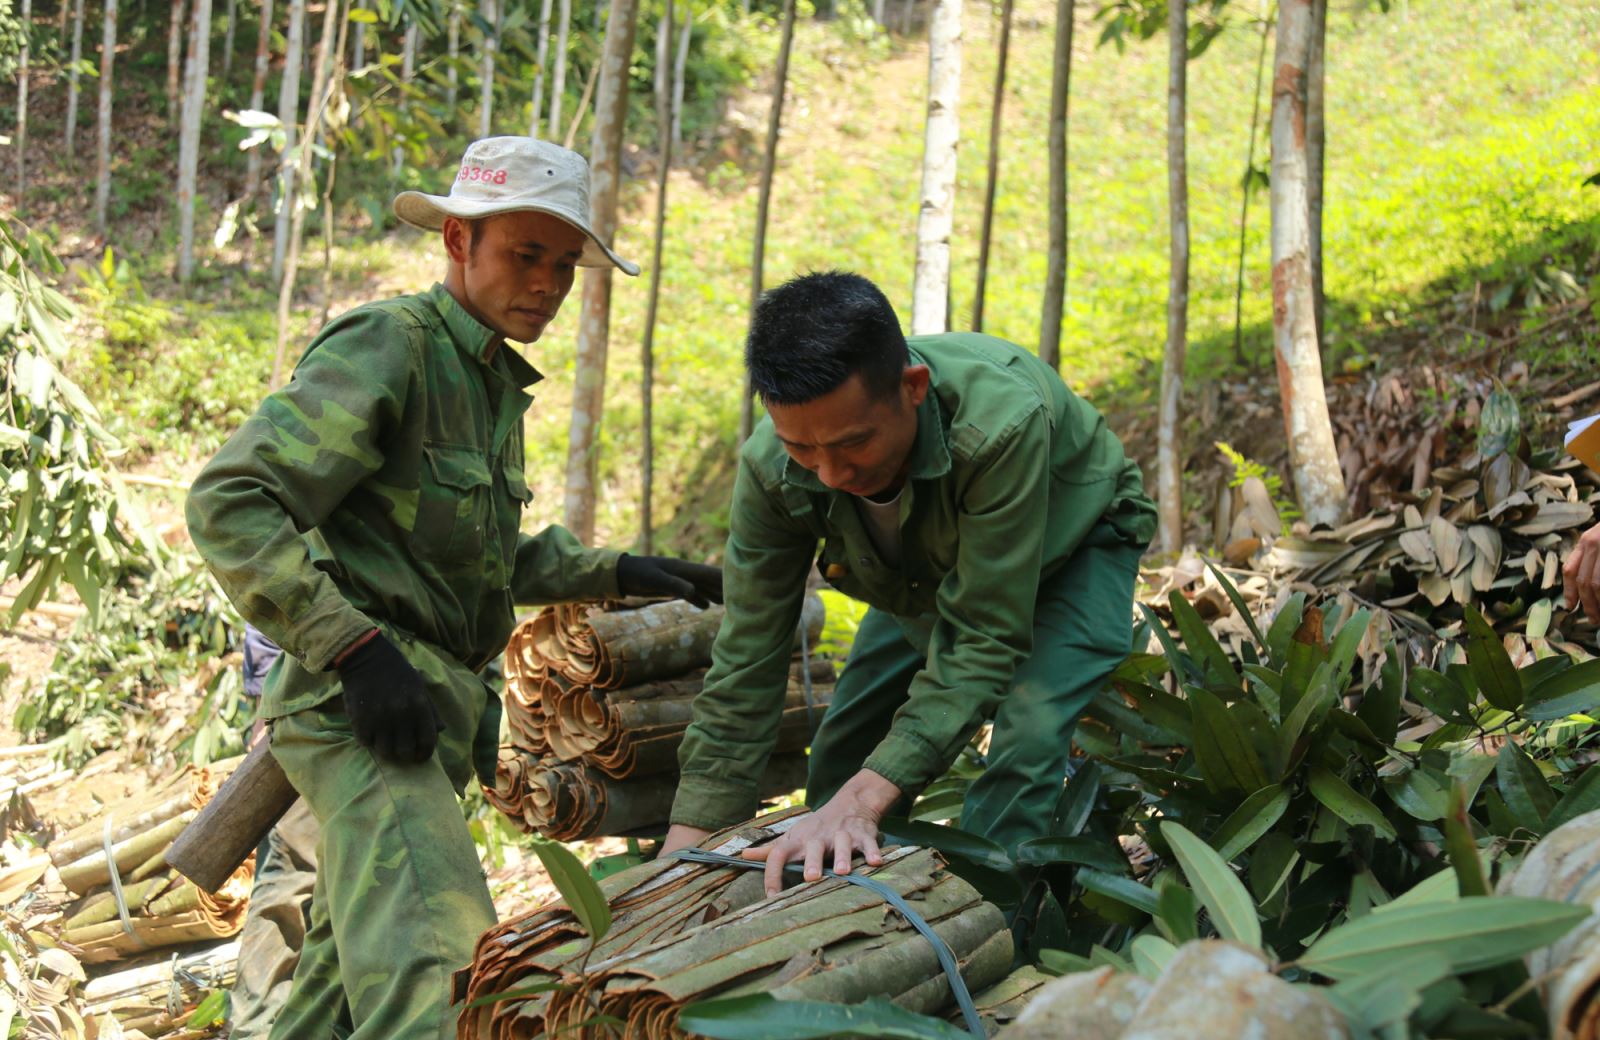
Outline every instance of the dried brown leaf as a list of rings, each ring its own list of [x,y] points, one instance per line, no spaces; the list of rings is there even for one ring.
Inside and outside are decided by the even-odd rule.
[[[1441,517],[1436,516],[1431,521],[1429,529],[1434,551],[1441,570],[1452,574],[1456,571],[1462,545],[1462,535],[1456,527]]]

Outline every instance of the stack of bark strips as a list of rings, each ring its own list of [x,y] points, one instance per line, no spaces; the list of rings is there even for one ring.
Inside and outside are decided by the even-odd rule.
[[[558,901],[501,924],[481,936],[472,965],[455,976],[455,999],[466,1002],[457,1026],[460,1040],[526,1040],[543,1035],[673,1038],[686,1036],[676,1025],[679,1011],[695,1001],[764,992],[779,998],[855,1003],[879,995],[922,1014],[944,1014],[953,1000],[933,946],[875,893],[835,878],[794,886],[773,899],[764,898],[762,873],[666,859],[643,864],[599,882],[611,908],[612,924],[598,944],[591,944],[573,914]],[[1000,910],[949,871],[933,850],[899,846],[885,851],[883,867],[857,867],[904,895],[952,949],[969,990],[980,992],[1007,977],[1013,954],[1011,936]],[[805,816],[804,809],[777,812],[709,837],[700,847],[730,856],[773,839]],[[621,1025],[585,1025],[598,1015],[614,1017]],[[536,983],[558,984],[530,994]]]
[[[49,853],[64,886],[79,897],[62,924],[61,939],[85,964],[112,961],[156,948],[229,937],[242,929],[254,874],[253,856],[246,860],[215,894],[205,892],[167,866],[165,855],[175,838],[215,793],[240,759],[234,759],[204,767],[189,768],[163,787],[120,802],[49,844]]]
[[[559,840],[578,840],[601,835],[622,835],[663,826],[667,819],[677,778],[677,757],[724,613],[721,606],[703,610],[679,600],[636,606],[567,605],[547,608],[518,626],[508,645],[505,670],[508,743],[500,749],[494,790],[485,792],[489,802],[528,830]],[[805,784],[804,750],[832,697],[832,663],[807,654],[793,663],[775,750],[761,787],[762,798],[784,794]],[[800,618],[806,649],[815,646],[825,620],[821,600],[809,595]]]
[[[229,941],[173,958],[89,979],[83,988],[79,1010],[87,1020],[110,1014],[126,1034],[137,1032],[153,1037],[172,1032],[212,990],[230,990],[234,982],[239,952],[238,941]]]

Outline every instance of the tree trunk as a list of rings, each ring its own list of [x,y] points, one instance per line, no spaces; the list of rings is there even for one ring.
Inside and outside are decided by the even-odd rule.
[[[1040,336],[1039,357],[1059,371],[1061,330],[1065,310],[1068,266],[1068,198],[1067,141],[1072,45],[1075,13],[1073,0],[1056,0],[1057,19],[1055,39],[1050,123],[1048,132],[1050,173],[1049,238],[1046,281],[1044,290]]]
[[[414,77],[416,55],[419,36],[419,27],[415,20],[408,19],[402,46],[401,77],[401,93],[400,108],[402,112],[408,111],[410,103],[409,96]],[[397,143],[391,154],[391,176],[398,177],[404,164],[404,149]]]
[[[446,102],[447,114],[453,116],[457,106],[459,73],[458,66],[460,47],[460,32],[462,16],[459,6],[452,0],[447,19],[447,29]]]
[[[296,154],[297,180],[301,183],[311,183],[313,150],[311,146],[317,139],[328,101],[328,95],[325,59],[334,45],[343,0],[327,0],[319,45],[313,60],[313,80],[308,102],[307,121],[301,136],[302,146]],[[295,206],[290,223],[290,232],[282,278],[279,285],[276,322],[277,340],[272,376],[272,389],[283,386],[290,307],[299,267],[305,214],[305,207]]]
[[[180,236],[177,272],[179,283],[188,283],[194,267],[195,196],[203,113],[205,109],[211,23],[211,0],[193,0],[191,34],[189,43],[180,133],[177,196],[179,212]]]
[[[68,100],[65,131],[65,147],[69,161],[75,162],[75,133],[76,129],[79,97],[79,68],[82,58],[82,41],[84,21],[84,0],[76,0],[74,6],[72,39],[70,57]]]
[[[949,329],[950,239],[953,222],[959,139],[958,115],[962,51],[962,0],[935,0],[929,35],[929,87],[918,225],[918,235],[910,326],[913,335],[941,333]]]
[[[1158,431],[1158,493],[1161,551],[1174,554],[1183,546],[1181,440],[1179,433],[1179,409],[1184,376],[1187,324],[1189,245],[1186,164],[1186,87],[1187,31],[1186,3],[1177,2],[1168,4],[1169,64],[1168,93],[1168,161],[1170,244],[1169,299],[1167,309],[1167,336],[1163,364]]]
[[[591,68],[586,80],[579,102],[563,139],[563,146],[571,150],[575,145],[581,123],[591,100],[600,69],[598,61]]]
[[[909,36],[912,30],[915,5],[915,0],[905,0],[901,12],[901,23],[900,30],[902,35]]]
[[[653,538],[653,449],[654,338],[658,309],[672,144],[671,129],[673,122],[671,59],[672,54],[673,0],[666,0],[658,29],[655,84],[657,115],[658,153],[657,199],[650,283],[644,336],[641,354],[642,426],[640,531],[639,542],[641,554],[651,554]]]
[[[104,8],[98,96],[96,160],[96,180],[94,214],[96,231],[103,238],[107,229],[107,212],[110,189],[110,151],[113,98],[113,71],[117,32],[117,0],[105,0]]]
[[[987,177],[975,292],[972,314],[972,330],[982,333],[989,254],[992,238],[993,217],[998,177],[1003,103],[1014,0],[1003,0],[998,57],[992,98]]]
[[[1246,362],[1242,347],[1242,298],[1250,193],[1255,169],[1253,164],[1260,105],[1261,83],[1270,26],[1268,18],[1269,0],[1261,0],[1261,36],[1253,95],[1253,106],[1247,151],[1247,159],[1241,184],[1241,209],[1239,247],[1236,280],[1234,335],[1234,361],[1242,367]]]
[[[682,112],[685,94],[686,72],[687,57],[692,36],[693,6],[690,0],[685,0],[682,30],[679,38],[673,74],[671,139],[675,149],[682,144]]]
[[[568,40],[571,18],[571,0],[560,0],[557,46],[551,86],[549,127],[548,136],[551,141],[561,139],[561,119],[564,95],[567,63]]]
[[[258,111],[262,110],[269,66],[273,0],[261,0],[250,109]],[[245,200],[253,200],[259,191],[262,161],[262,145],[248,151],[244,195]]]
[[[565,525],[583,542],[591,541],[594,531],[598,431],[602,417],[609,328],[612,267],[588,269],[584,278],[565,483]],[[609,243],[614,239],[621,169],[620,162],[627,110],[627,90],[638,12],[638,0],[613,0],[601,56],[596,117],[591,145],[593,230],[601,241]]]
[[[884,0],[872,0],[870,14],[875,24],[885,28],[884,23]]]
[[[529,137],[538,138],[543,124],[544,106],[544,91],[549,51],[550,24],[552,11],[552,0],[542,0],[536,55],[536,65],[531,105]]]
[[[493,97],[493,87],[499,31],[498,6],[496,0],[482,0],[482,10],[483,18],[490,28],[483,43],[480,83],[480,105],[478,135],[480,139],[491,136]]]
[[[1323,186],[1325,124],[1324,119],[1324,61],[1327,8],[1327,0],[1312,0],[1312,18],[1307,67],[1306,103],[1307,107],[1306,127],[1308,172],[1307,189],[1309,224],[1309,247],[1313,300],[1313,310],[1319,350],[1325,345],[1325,312],[1322,237]]]
[[[238,0],[227,0],[226,19],[222,73],[222,77],[225,82],[230,73],[234,48],[235,32]]]
[[[182,31],[186,15],[186,7],[185,0],[173,0],[171,18],[169,25],[167,80],[166,84],[167,118],[172,119],[178,115],[180,99],[180,84],[183,54],[182,41]]]
[[[779,54],[774,76],[773,96],[769,112],[768,130],[758,197],[752,260],[750,311],[752,321],[763,289],[765,237],[780,134],[788,68],[793,39],[797,0],[785,0]],[[747,371],[744,378],[738,439],[741,445],[749,438],[755,421],[753,388]]]
[[[1273,89],[1271,190],[1273,315],[1275,352],[1292,471],[1303,515],[1310,524],[1337,524],[1346,512],[1346,493],[1328,413],[1312,305],[1308,221],[1305,99],[1302,90],[1309,45],[1311,0],[1280,0]]]
[[[18,90],[17,132],[14,144],[16,151],[17,187],[17,202],[20,209],[26,188],[27,116],[29,82],[30,42],[32,31],[32,0],[22,0],[21,11],[21,28],[22,32],[17,74]]]
[[[271,272],[274,281],[281,281],[290,230],[291,214],[296,193],[295,180],[296,164],[292,161],[299,119],[299,92],[304,44],[306,0],[289,0],[289,23],[286,38],[286,49],[279,97],[278,116],[285,133],[284,152],[280,157]]]

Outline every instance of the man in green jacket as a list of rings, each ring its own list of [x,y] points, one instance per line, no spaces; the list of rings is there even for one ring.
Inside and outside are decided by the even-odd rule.
[[[441,232],[448,259],[445,281],[427,292],[361,306],[328,324],[308,347],[287,386],[269,396],[205,468],[190,491],[187,513],[193,541],[242,615],[286,651],[265,681],[260,712],[270,723],[272,751],[322,827],[310,926],[286,1006],[272,1026],[273,1040],[322,1040],[347,1016],[355,1038],[448,1040],[456,1035],[449,980],[496,917],[458,798],[473,771],[491,784],[500,706],[479,671],[505,648],[515,605],[628,595],[720,599],[720,575],[713,567],[587,548],[560,526],[523,535],[519,515],[532,496],[525,481],[522,418],[539,374],[506,343],[537,341],[571,289],[577,266],[613,266],[637,274],[590,230],[588,165],[577,153],[529,138],[504,137],[471,144],[448,197],[405,192],[394,201],[397,216],[416,227]]]
[[[1140,555],[1154,532],[1154,510],[1137,469],[1097,412],[1033,355],[1000,339],[966,332],[904,339],[894,310],[875,285],[855,274],[808,274],[769,292],[759,304],[746,345],[747,370],[769,413],[742,449],[725,556],[727,613],[680,757],[681,774],[665,852],[753,814],[758,780],[779,724],[791,642],[812,557],[829,584],[870,606],[811,747],[807,799],[814,815],[752,858],[765,860],[768,893],[779,891],[784,862],[802,860],[806,879],[815,880],[826,861],[843,874],[857,851],[879,864],[879,824],[945,771],[985,720],[994,724],[986,770],[967,795],[960,824],[1009,848],[1046,833],[1066,774],[1071,731],[1085,705],[1130,649],[1133,589]]]

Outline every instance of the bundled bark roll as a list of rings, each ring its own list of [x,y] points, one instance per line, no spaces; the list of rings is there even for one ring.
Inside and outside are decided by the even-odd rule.
[[[230,989],[233,984],[239,953],[238,941],[230,941],[155,963],[90,979],[84,987],[80,1009],[86,1020],[110,1013],[125,1030],[139,1029],[149,1036],[156,1036],[171,1030],[213,989]],[[175,1016],[171,1009],[175,1004],[178,1010]]]
[[[1579,816],[1544,836],[1513,874],[1499,885],[1500,894],[1549,899],[1590,906],[1594,913],[1558,941],[1526,957],[1530,977],[1545,981],[1541,988],[1555,1040],[1600,1040],[1600,810]]]
[[[472,966],[456,975],[456,996],[469,1004],[457,1024],[462,1040],[511,1040],[572,1030],[576,1035],[594,1014],[611,1015],[625,1023],[615,1029],[627,1037],[681,1037],[676,1015],[688,1002],[766,991],[780,997],[850,1002],[881,994],[918,1011],[938,1012],[949,1002],[949,989],[932,946],[874,893],[836,878],[798,886],[765,900],[760,873],[658,859],[600,882],[612,908],[612,928],[593,950],[570,913],[557,902],[498,926],[481,937]],[[887,849],[882,868],[862,868],[907,898],[954,951],[967,985],[976,991],[1005,977],[1013,953],[1002,912],[945,869],[937,854],[924,848]],[[787,810],[713,836],[701,846],[728,855],[775,837],[804,815]],[[532,996],[516,993],[538,981],[556,981],[560,988]]]
[[[155,948],[232,937],[243,927],[254,877],[253,855],[214,893],[208,893],[174,871],[123,887],[123,898],[130,918],[126,924],[121,918],[113,892],[106,890],[89,897],[63,925],[61,941],[74,948],[83,963],[112,961]]]

